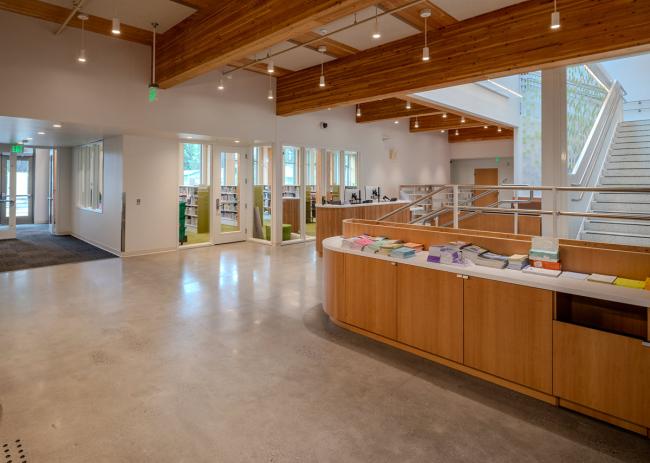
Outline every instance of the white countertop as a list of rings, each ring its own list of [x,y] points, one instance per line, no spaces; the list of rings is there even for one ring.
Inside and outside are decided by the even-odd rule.
[[[369,203],[351,204],[333,205],[335,204],[326,204],[324,205],[319,203],[315,205],[318,208],[340,208],[361,207],[365,207],[382,205],[393,204],[400,204],[404,205],[410,203],[410,201],[404,200],[398,200],[396,201],[386,201]]]
[[[405,259],[395,258],[385,255],[367,253],[341,247],[342,237],[331,237],[322,241],[324,249],[399,263],[405,265],[411,265],[464,275],[477,277],[549,290],[610,301],[624,303],[649,308],[650,304],[650,291],[642,289],[629,288],[613,285],[561,277],[553,277],[524,273],[520,271],[508,269],[498,269],[476,265],[471,262],[467,265],[442,264],[427,262],[428,251],[419,252],[414,257]]]

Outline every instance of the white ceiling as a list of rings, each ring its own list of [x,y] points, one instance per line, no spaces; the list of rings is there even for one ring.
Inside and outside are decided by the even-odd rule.
[[[483,14],[492,11],[525,1],[526,0],[428,0],[437,6],[459,21]]]
[[[299,47],[273,58],[274,64],[280,67],[293,71],[320,64],[321,54],[315,50],[304,47]],[[274,46],[270,49],[248,57],[250,59],[262,58],[267,55],[267,52],[276,53],[296,46],[289,42],[283,42]],[[335,59],[327,54],[322,55],[323,62],[327,62]]]
[[[159,32],[163,32],[195,12],[194,9],[181,5],[170,0],[85,0],[82,11],[89,14],[105,18],[119,17],[122,23],[149,30],[153,21],[159,23]],[[68,8],[72,8],[73,0],[43,0],[49,3],[54,4]]]
[[[62,128],[54,128],[53,124],[59,121],[47,121],[41,120],[0,116],[0,143],[16,143],[31,138],[31,140],[25,141],[25,145],[34,146],[77,146],[95,141],[115,134],[110,131],[106,130],[88,127],[76,124],[70,124],[62,123]],[[38,131],[45,132],[45,135],[39,135]]]
[[[605,69],[611,78],[620,82],[627,93],[625,99],[629,101],[650,100],[650,81],[648,77],[650,74],[650,54],[643,54],[602,62],[600,63]]]

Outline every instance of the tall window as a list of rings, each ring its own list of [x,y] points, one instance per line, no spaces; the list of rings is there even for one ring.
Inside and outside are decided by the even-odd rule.
[[[284,177],[284,185],[298,185],[298,164],[297,160],[298,154],[298,149],[294,147],[286,146],[283,149]]]
[[[196,186],[202,184],[203,159],[202,146],[201,144],[184,143],[182,146],[183,148],[183,186]]]
[[[345,186],[351,186],[355,187],[358,186],[358,153],[351,151],[345,151],[344,156],[344,182]]]
[[[78,179],[78,206],[82,208],[101,212],[103,206],[102,202],[103,194],[103,141],[76,147],[75,152]]]

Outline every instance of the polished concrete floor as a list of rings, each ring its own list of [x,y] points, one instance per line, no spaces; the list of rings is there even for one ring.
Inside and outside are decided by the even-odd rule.
[[[605,462],[650,460],[650,440],[545,404],[376,343],[331,325],[321,311],[320,267],[311,244],[272,248],[250,242],[140,257],[71,264],[0,274],[0,454],[7,448],[13,462],[155,462],[528,462]]]

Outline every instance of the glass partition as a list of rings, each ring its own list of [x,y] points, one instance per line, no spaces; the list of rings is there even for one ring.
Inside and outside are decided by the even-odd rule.
[[[319,198],[319,184],[318,180],[319,162],[319,157],[320,153],[318,149],[314,148],[305,148],[305,171],[304,175],[305,181],[305,233],[306,239],[315,239],[316,233],[316,205]]]
[[[182,174],[179,187],[179,245],[205,244],[210,242],[210,199],[211,195],[210,190],[211,177],[210,172],[210,161],[211,153],[208,145],[193,143],[181,143],[181,152]]]
[[[327,196],[329,200],[336,201],[341,200],[340,193],[340,151],[333,151],[327,150],[327,177],[328,181],[327,188]]]
[[[300,166],[301,148],[293,146],[283,146],[283,181],[282,204],[282,241],[288,241],[302,238],[302,232],[300,207],[301,201],[301,183]]]

